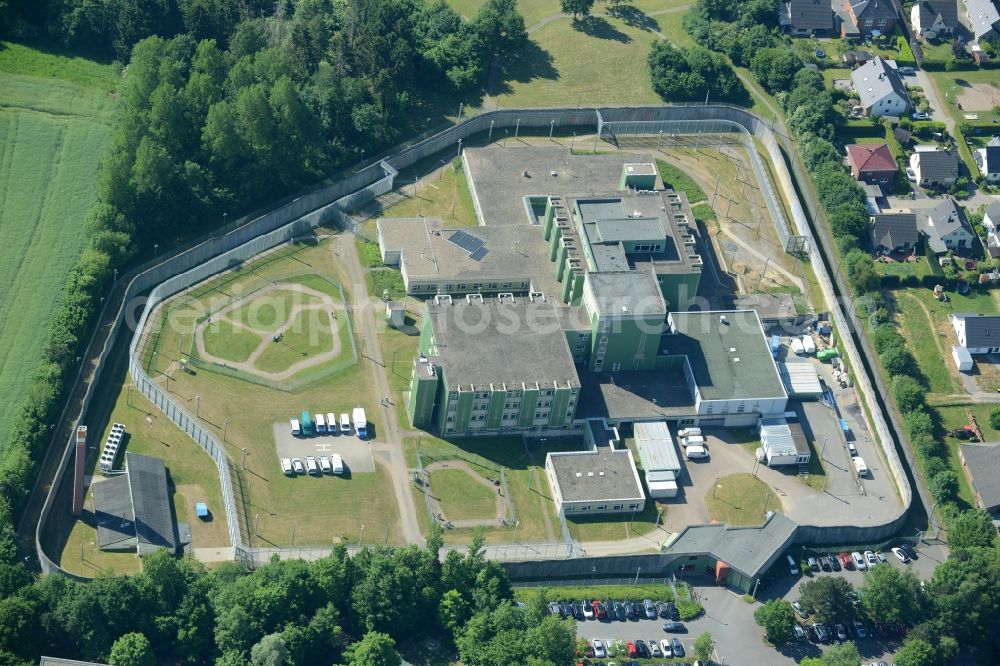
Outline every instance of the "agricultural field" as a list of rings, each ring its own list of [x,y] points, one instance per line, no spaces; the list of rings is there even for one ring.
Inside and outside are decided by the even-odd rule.
[[[109,135],[116,107],[114,92],[119,80],[116,68],[79,58],[67,58],[0,41],[0,86],[4,90],[0,110],[0,236],[5,240],[0,250],[0,312],[18,314],[0,319],[0,395],[17,396],[29,382],[44,342],[49,318],[64,289],[66,277],[85,245],[83,217],[93,203],[100,157]],[[0,437],[5,432],[17,400],[0,400]]]
[[[315,289],[324,282],[342,284],[346,281],[330,241],[310,241],[283,247],[210,281],[165,303],[142,349],[142,358],[152,376],[166,385],[178,401],[216,433],[232,460],[239,461],[247,450],[246,470],[238,469],[248,521],[258,527],[250,542],[255,546],[329,545],[332,541],[356,542],[362,538],[395,545],[403,541],[388,470],[376,459],[373,473],[356,473],[344,478],[288,478],[280,471],[273,428],[305,409],[322,407],[337,414],[359,405],[375,416],[376,403],[360,366],[345,348],[345,358],[332,359],[296,377],[294,382],[282,387],[270,386],[262,377],[203,364],[181,371],[180,360],[187,357],[198,314],[219,309],[208,304],[229,299],[231,294],[247,294],[252,299],[262,286],[276,284],[279,291],[298,283]],[[234,309],[237,319],[245,314],[240,308],[249,305],[248,319],[257,318],[262,327],[274,326],[286,312],[283,307],[261,308],[254,317],[252,300]],[[361,340],[352,319],[349,329],[355,340]],[[378,420],[372,424],[378,440]],[[279,347],[267,337],[267,346]],[[320,228],[318,235],[331,232]]]

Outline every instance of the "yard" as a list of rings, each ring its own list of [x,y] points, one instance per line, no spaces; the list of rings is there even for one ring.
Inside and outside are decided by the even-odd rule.
[[[0,42],[0,87],[4,91],[0,117],[0,227],[4,241],[0,253],[0,312],[18,315],[0,317],[0,396],[20,396],[30,381],[45,341],[49,319],[65,288],[66,278],[85,245],[84,216],[94,201],[100,157],[110,132],[116,102],[112,94],[120,79],[116,68],[80,58],[68,58],[6,42]],[[0,400],[0,441],[18,404],[18,399]]]
[[[963,97],[972,91],[974,86],[992,86],[1000,89],[1000,72],[993,69],[979,69],[977,70],[948,72],[940,70],[928,73],[946,107],[948,113],[959,123],[968,122],[964,117],[964,113],[978,113],[979,117],[978,122],[989,122],[993,116],[991,109],[1000,103],[1000,91],[994,95],[978,95],[979,103],[970,105],[963,103],[963,109],[957,108]],[[985,92],[986,88],[980,88]]]
[[[761,524],[768,510],[780,510],[781,504],[780,499],[769,486],[749,473],[737,473],[720,478],[706,494],[705,499],[711,520],[733,526]]]
[[[289,478],[280,473],[272,430],[274,423],[281,423],[306,408],[326,405],[326,411],[343,412],[354,406],[364,406],[372,416],[376,402],[357,364],[342,366],[293,390],[275,390],[235,377],[196,367],[193,375],[178,370],[180,336],[189,332],[190,321],[181,316],[186,311],[198,311],[191,299],[208,301],[225,293],[247,292],[259,285],[294,275],[304,269],[343,284],[339,259],[325,242],[294,244],[258,258],[250,265],[207,282],[192,291],[169,302],[164,306],[175,313],[144,346],[143,355],[152,376],[169,385],[171,393],[192,413],[198,412],[203,424],[209,426],[224,443],[232,460],[241,460],[244,447],[248,452],[246,470],[240,473],[249,524],[258,522],[259,532],[251,540],[254,546],[328,544],[332,541],[358,541],[363,524],[365,537],[378,542],[401,543],[402,535],[388,471],[376,462],[374,473],[359,473],[347,478]],[[372,424],[377,439],[379,423]]]

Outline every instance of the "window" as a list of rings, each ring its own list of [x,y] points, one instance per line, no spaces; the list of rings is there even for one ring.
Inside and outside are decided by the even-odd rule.
[[[612,367],[612,371],[620,371],[621,367],[621,363],[619,362],[614,362]]]
[[[597,505],[595,510],[600,511],[605,511],[607,507],[607,505]]]
[[[579,507],[580,512],[581,511],[588,511],[590,510],[590,506],[588,505],[589,506],[585,506]]]
[[[564,509],[565,512],[570,512],[574,511],[574,507],[572,506],[565,506]]]
[[[881,18],[883,19],[880,19],[878,24],[880,28],[884,28],[887,24],[887,20],[885,18]]]
[[[639,505],[636,503],[631,503],[633,504],[629,504],[629,509],[632,510],[637,510]]]
[[[867,19],[866,21],[865,19],[864,26],[867,27],[871,27],[873,24],[873,20],[871,19]]]

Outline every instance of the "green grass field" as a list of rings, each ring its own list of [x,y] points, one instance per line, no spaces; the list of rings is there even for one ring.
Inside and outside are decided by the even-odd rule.
[[[763,523],[766,511],[771,510],[780,510],[781,506],[778,496],[764,483],[750,474],[741,473],[721,477],[715,486],[708,490],[705,499],[712,520],[733,526],[748,525],[759,525]]]
[[[206,351],[212,355],[230,361],[238,363],[246,361],[250,355],[260,344],[263,339],[258,335],[241,327],[235,326],[231,321],[221,320],[212,323],[207,326],[202,334]]]
[[[0,395],[17,396],[27,386],[42,350],[49,318],[64,289],[67,276],[84,246],[83,217],[94,201],[99,162],[114,117],[115,100],[109,91],[115,88],[119,78],[114,68],[78,58],[63,58],[2,41],[0,45],[0,191],[0,236],[4,241],[0,251],[0,311],[6,314],[0,318]],[[0,440],[19,401],[7,399],[0,401]]]
[[[269,345],[256,361],[255,367],[266,372],[281,372],[310,356],[330,351],[334,342],[329,329],[330,319],[326,312],[313,310],[299,312],[295,317],[279,342]],[[346,321],[342,312],[340,322]]]
[[[308,305],[321,303],[320,299],[310,294],[300,292],[289,289],[281,289],[252,300],[239,308],[228,313],[225,317],[252,327],[260,332],[275,332],[287,324],[289,313],[294,305]]]
[[[497,512],[497,495],[494,490],[482,484],[462,469],[436,469],[430,473],[431,492],[438,498],[438,503],[448,520],[463,520],[470,519],[495,520]]]

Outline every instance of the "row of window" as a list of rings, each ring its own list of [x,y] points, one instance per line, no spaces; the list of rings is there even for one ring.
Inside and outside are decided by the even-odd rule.
[[[864,27],[871,27],[875,24],[873,19],[866,19],[864,23]],[[888,21],[884,18],[878,20],[878,26],[881,28],[885,27]]]
[[[445,293],[449,293],[453,291],[464,292],[476,292],[485,288],[488,291],[503,290],[526,291],[530,286],[528,282],[523,281],[514,283],[507,282],[503,283],[489,283],[483,284],[479,283],[467,284],[444,284],[440,285],[432,284],[413,284],[410,289],[413,292]]]
[[[591,511],[591,505],[576,506],[570,505],[564,505],[564,510],[568,513],[576,511],[581,512]],[[594,511],[607,511],[607,504],[600,504],[593,507]],[[620,511],[624,510],[624,504],[616,504],[611,506],[613,511]],[[638,510],[640,504],[636,503],[630,503],[628,506],[628,510],[633,511]]]
[[[744,401],[740,401],[737,406],[736,413],[746,413],[746,406]],[[721,414],[728,414],[730,410],[728,401],[722,402],[722,407],[720,411]],[[714,414],[714,403],[710,402],[706,406],[706,414]]]
[[[633,252],[639,253],[640,252],[659,252],[662,248],[661,244],[636,244],[633,248]]]

